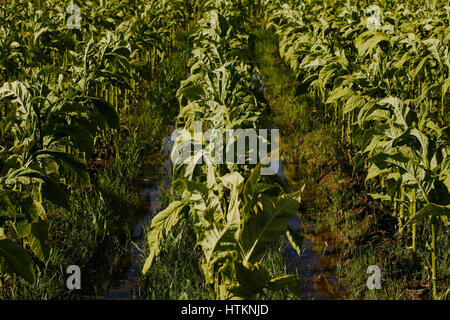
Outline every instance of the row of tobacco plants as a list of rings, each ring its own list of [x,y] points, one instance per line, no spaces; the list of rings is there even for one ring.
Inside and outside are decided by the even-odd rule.
[[[380,1],[375,8],[368,2],[310,0],[306,1],[276,1],[262,1],[256,8],[266,8],[258,13],[265,27],[275,32],[278,36],[280,56],[296,75],[299,82],[298,93],[312,98],[316,103],[313,111],[322,116],[324,124],[335,129],[350,152],[348,159],[356,172],[365,171],[368,194],[380,202],[398,221],[398,233],[410,233],[410,242],[405,244],[414,253],[419,247],[429,251],[430,259],[422,264],[431,270],[432,294],[436,298],[445,294],[447,274],[437,275],[437,235],[448,233],[450,209],[450,167],[448,138],[450,70],[450,9],[442,0],[416,4],[412,1]],[[438,279],[442,280],[443,292],[438,292]],[[425,241],[426,245],[418,246],[418,239]],[[442,236],[443,242],[448,241],[448,237]],[[445,249],[449,244],[442,243]]]
[[[114,173],[120,171],[120,179],[126,179],[130,171],[137,175],[136,167],[141,163],[142,150],[136,145],[135,154],[121,155],[115,141],[133,141],[137,134],[133,128],[125,127],[123,119],[135,113],[138,106],[149,108],[146,104],[150,84],[158,82],[156,69],[170,53],[174,46],[176,29],[187,26],[196,11],[195,4],[181,1],[87,1],[77,4],[81,14],[78,19],[71,1],[42,1],[13,1],[3,4],[0,9],[0,199],[0,292],[16,285],[16,275],[32,284],[43,280],[39,278],[50,268],[56,275],[68,266],[48,265],[52,249],[50,239],[66,236],[56,234],[57,230],[49,228],[55,220],[54,216],[66,212],[72,217],[69,221],[87,220],[87,232],[98,232],[94,239],[98,244],[112,229],[110,223],[118,219],[113,215],[108,221],[98,208],[107,201],[108,194],[102,194],[88,167],[100,160],[122,163],[124,156],[129,163],[115,168]],[[85,243],[69,243],[66,251],[74,250]],[[95,243],[89,255],[94,256]],[[76,265],[78,261],[66,261]]]
[[[189,77],[182,82],[177,94],[181,108],[175,127],[190,134],[178,138],[173,145],[173,153],[186,149],[186,145],[195,145],[193,154],[183,163],[174,165],[171,192],[174,200],[163,210],[154,216],[147,235],[149,252],[143,268],[143,274],[152,273],[152,266],[165,247],[165,243],[177,226],[184,221],[189,221],[195,234],[196,244],[201,249],[199,264],[205,283],[212,299],[228,299],[253,298],[270,290],[277,290],[288,287],[296,296],[300,296],[300,281],[295,275],[289,275],[273,278],[261,264],[269,245],[286,235],[294,247],[301,250],[301,238],[296,232],[288,228],[288,219],[296,215],[299,207],[299,194],[286,194],[281,186],[270,176],[261,175],[261,164],[248,164],[248,156],[244,164],[228,163],[219,164],[214,158],[217,154],[212,154],[214,139],[204,139],[196,136],[199,131],[213,130],[218,134],[215,138],[225,141],[226,130],[235,130],[236,134],[232,141],[227,141],[223,151],[236,150],[236,140],[249,129],[259,129],[263,125],[267,107],[264,99],[252,78],[254,71],[248,61],[248,35],[245,28],[246,18],[227,1],[210,1],[205,7],[201,19],[191,34],[193,46]]]

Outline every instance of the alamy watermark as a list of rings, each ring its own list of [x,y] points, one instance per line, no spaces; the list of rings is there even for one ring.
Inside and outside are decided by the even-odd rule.
[[[174,144],[171,156],[173,163],[177,165],[184,164],[201,164],[204,162],[210,164],[253,164],[262,163],[261,171],[261,175],[273,175],[277,173],[280,167],[279,158],[279,129],[226,129],[222,130],[216,129],[209,129],[203,132],[202,121],[195,121],[193,133],[185,129],[177,129],[172,134],[171,139]]]
[[[72,4],[66,9],[66,13],[71,15],[67,18],[66,24],[69,29],[76,29],[80,30],[81,28],[81,19],[82,21],[80,8],[76,5]]]
[[[367,273],[372,275],[368,277],[366,283],[368,290],[381,289],[381,269],[376,265],[369,265],[367,269]]]
[[[69,290],[80,289],[81,289],[81,271],[79,266],[75,265],[71,265],[67,267],[66,273],[71,275],[67,278],[66,285]]]
[[[376,5],[371,5],[373,6],[369,6],[366,10],[366,15],[368,16],[366,22],[368,30],[369,29],[377,29],[381,27],[382,25],[383,15],[381,9]]]

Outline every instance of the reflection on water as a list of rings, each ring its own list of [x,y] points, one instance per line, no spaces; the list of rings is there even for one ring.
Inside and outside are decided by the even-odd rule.
[[[139,265],[138,267],[137,259],[140,254],[146,240],[145,229],[150,224],[152,217],[159,209],[159,200],[161,196],[161,189],[165,189],[169,187],[171,178],[172,166],[170,159],[170,154],[172,147],[170,136],[166,136],[163,141],[162,164],[153,173],[152,178],[144,177],[140,178],[143,189],[141,195],[143,200],[142,203],[146,213],[137,223],[130,225],[133,229],[133,242],[128,244],[128,255],[130,262],[125,278],[121,279],[117,285],[110,288],[105,296],[105,299],[126,299],[135,298],[132,294],[133,290],[136,286],[141,272]]]
[[[141,271],[138,265],[137,260],[144,246],[145,236],[145,229],[151,221],[152,217],[159,209],[159,200],[161,196],[161,189],[167,188],[170,184],[172,168],[171,163],[169,158],[172,144],[169,136],[163,139],[163,146],[160,158],[157,160],[158,165],[152,167],[149,173],[140,177],[137,182],[137,186],[141,192],[141,201],[140,206],[137,211],[127,213],[124,217],[122,232],[114,238],[113,243],[108,243],[106,248],[101,248],[98,252],[102,252],[96,260],[92,269],[88,271],[86,276],[82,277],[83,281],[82,287],[89,289],[84,291],[84,298],[91,299],[101,299],[112,300],[131,299],[136,298],[133,293],[137,287],[139,276]]]
[[[300,216],[289,219],[289,226],[303,235],[302,254],[299,256],[295,249],[286,240],[287,246],[285,255],[288,267],[288,272],[292,274],[297,273],[301,280],[303,298],[308,299],[322,300],[339,298],[339,294],[335,292],[334,288],[337,282],[336,273],[336,264],[338,260],[338,255],[334,254],[334,235],[324,232],[317,231],[317,226],[313,223],[307,223],[307,220],[301,221]],[[288,158],[284,156],[278,175],[285,181],[289,192],[295,192],[301,188],[295,173],[299,171],[299,167],[291,163]],[[313,215],[316,211],[317,202],[308,197],[308,189],[302,195],[302,206],[305,211]]]

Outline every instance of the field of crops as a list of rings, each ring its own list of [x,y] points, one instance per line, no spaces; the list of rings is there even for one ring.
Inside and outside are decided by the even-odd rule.
[[[445,1],[259,0],[182,0],[118,1],[11,0],[0,5],[0,299],[86,299],[115,297],[151,299],[450,299],[449,223],[450,209],[450,109],[450,6]]]

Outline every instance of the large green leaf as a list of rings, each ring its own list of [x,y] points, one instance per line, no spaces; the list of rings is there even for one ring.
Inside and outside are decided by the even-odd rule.
[[[286,233],[288,225],[287,226],[288,219],[293,217],[297,214],[299,205],[298,201],[285,196],[277,197],[278,198],[265,196],[261,198],[260,205],[262,209],[250,218],[243,227],[240,233],[239,238],[242,250],[243,261],[244,265],[248,262],[254,264],[260,261],[264,254],[266,246],[279,239],[282,235]]]
[[[206,97],[207,93],[200,84],[191,84],[180,88],[177,93],[177,96],[182,97],[186,97],[189,101],[193,101],[200,100]]]
[[[87,168],[86,162],[72,154],[65,152],[53,150],[44,149],[36,152],[36,157],[41,160],[45,159],[54,161],[59,165],[58,173],[62,176],[66,178],[70,181],[78,184],[82,186],[90,186],[90,180]]]
[[[19,104],[19,111],[25,114],[31,109],[30,107],[31,95],[28,90],[26,85],[23,82],[15,81],[11,83],[6,82],[0,90],[0,99],[10,99]]]
[[[33,252],[42,262],[46,262],[49,256],[48,230],[48,226],[46,222],[41,220],[41,221],[31,224],[31,232],[28,238],[29,243],[30,247]]]
[[[19,227],[29,228],[25,225],[33,221],[37,221],[39,217],[40,219],[46,219],[46,213],[41,203],[35,200],[33,200],[32,196],[26,193],[10,190],[0,190],[0,216],[2,215],[6,216],[10,220],[21,222],[21,221],[25,222]]]
[[[334,103],[341,99],[345,99],[344,100],[354,95],[354,93],[352,89],[348,87],[337,87],[331,92],[326,102],[327,103]]]
[[[8,173],[5,180],[5,184],[9,184],[13,185],[19,183],[24,185],[28,185],[32,183],[43,183],[42,189],[42,193],[43,197],[57,205],[63,207],[67,209],[69,208],[68,198],[64,189],[60,185],[56,177],[46,174],[43,172],[38,170],[27,168],[20,168],[12,172]]]
[[[15,273],[16,273],[25,279],[30,282],[34,282],[34,274],[32,262],[31,258],[26,250],[12,241],[11,239],[4,237],[0,238],[0,254],[8,263],[8,269]]]
[[[274,291],[279,290],[287,286],[296,297],[301,298],[301,285],[300,281],[297,276],[291,275],[285,275],[280,277],[271,279],[268,283],[267,286],[268,289]]]
[[[94,150],[94,142],[93,137],[90,131],[86,129],[83,125],[75,124],[70,125],[58,126],[52,134],[51,138],[56,139],[60,139],[68,136],[75,146],[79,151],[87,153],[87,157],[91,156]]]
[[[247,267],[240,262],[234,260],[234,266],[236,274],[236,277],[239,283],[244,289],[255,292],[261,292],[262,290],[270,279],[268,272],[261,266],[257,265]]]
[[[381,175],[383,175],[391,171],[390,167],[383,170],[381,170],[375,165],[377,164],[371,164],[371,166],[369,168],[367,176],[365,180],[367,181],[371,179],[375,178]]]
[[[92,103],[109,127],[113,129],[118,129],[120,128],[120,124],[119,117],[116,111],[112,105],[108,102],[100,98],[93,97],[89,97],[89,101]]]
[[[153,263],[154,258],[159,255],[164,240],[170,233],[179,221],[182,210],[186,207],[185,203],[181,201],[172,201],[167,208],[160,212],[153,218],[147,237],[150,252],[144,264],[142,274],[146,274],[151,267]]]
[[[195,226],[197,234],[197,241],[201,246],[204,253],[204,259],[203,270],[205,274],[206,282],[210,283],[214,281],[214,265],[227,258],[231,258],[232,254],[237,250],[237,238],[240,228],[240,220],[238,190],[238,186],[242,183],[243,179],[241,175],[236,172],[232,173],[221,178],[224,185],[230,189],[230,198],[225,217],[219,220],[215,220],[207,219],[203,212],[196,210],[194,218]]]
[[[370,30],[360,35],[355,41],[355,45],[358,50],[358,55],[363,57],[369,54],[372,54],[374,50],[379,43],[383,41],[388,41],[389,43],[389,38],[384,32],[375,30]]]
[[[450,217],[450,205],[444,206],[432,203],[428,203],[430,204],[427,204],[421,209],[412,217],[409,219],[405,225],[409,225],[417,223],[422,221],[426,219],[431,216],[448,217],[446,218]]]
[[[288,226],[288,230],[286,232],[286,236],[291,245],[297,253],[299,257],[302,255],[302,246],[304,238],[304,237],[299,234],[299,232],[295,231],[293,228],[289,227]]]

